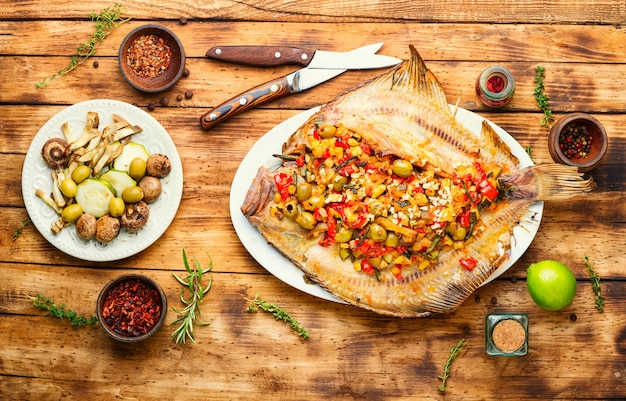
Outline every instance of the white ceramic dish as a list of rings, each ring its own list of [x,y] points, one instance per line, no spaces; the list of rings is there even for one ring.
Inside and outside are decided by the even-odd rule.
[[[343,302],[316,284],[310,284],[303,279],[303,272],[271,246],[247,220],[243,215],[240,209],[248,189],[261,166],[278,166],[280,161],[270,155],[280,153],[282,145],[292,133],[314,113],[320,108],[314,108],[294,116],[275,127],[258,140],[243,160],[237,171],[232,183],[230,198],[230,213],[235,230],[245,248],[261,265],[273,275],[291,286],[311,295],[337,302]],[[515,240],[512,245],[511,256],[483,285],[498,277],[514,264],[523,254],[530,245],[538,230],[543,211],[543,202],[535,202],[530,208],[528,221],[523,227],[519,226],[514,229]],[[528,166],[534,164],[524,148],[514,138],[501,128],[490,122],[497,133],[519,159],[522,166]],[[475,134],[479,135],[484,118],[470,111],[459,108],[455,117]]]
[[[115,100],[99,99],[78,103],[59,112],[44,124],[33,139],[25,157],[22,173],[22,191],[25,205],[30,218],[36,228],[53,246],[66,253],[77,258],[90,261],[112,261],[132,256],[153,244],[166,230],[174,218],[182,198],[183,174],[181,161],[173,141],[159,122],[146,112],[132,105]],[[143,127],[143,132],[133,135],[132,141],[144,145],[149,153],[161,153],[167,155],[172,165],[172,172],[162,180],[163,191],[159,199],[150,205],[150,216],[146,225],[134,234],[122,229],[119,236],[109,244],[102,244],[95,240],[85,241],[78,237],[73,226],[65,228],[57,236],[49,229],[58,216],[54,211],[35,195],[36,187],[49,193],[52,188],[51,170],[41,156],[41,150],[45,142],[51,137],[63,137],[62,124],[68,122],[73,132],[80,133],[85,124],[88,111],[98,112],[100,120],[100,129],[111,123],[113,114],[119,115],[131,123]]]

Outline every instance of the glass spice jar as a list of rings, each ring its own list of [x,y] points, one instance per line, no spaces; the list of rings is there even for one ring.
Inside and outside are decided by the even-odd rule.
[[[485,321],[485,349],[487,354],[493,356],[522,356],[527,354],[528,350],[528,316],[524,314],[498,313],[488,314]]]
[[[508,104],[513,96],[515,89],[515,82],[511,73],[507,68],[500,66],[491,66],[484,70],[479,76],[475,84],[475,90],[480,100],[488,107],[497,108]]]

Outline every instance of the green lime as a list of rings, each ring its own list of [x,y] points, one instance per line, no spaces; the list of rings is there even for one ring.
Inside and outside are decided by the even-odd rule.
[[[565,308],[571,304],[576,293],[577,283],[575,277],[568,267],[561,263],[553,260],[546,260],[531,264],[527,270],[527,288],[531,296],[535,303],[546,310],[555,311]]]

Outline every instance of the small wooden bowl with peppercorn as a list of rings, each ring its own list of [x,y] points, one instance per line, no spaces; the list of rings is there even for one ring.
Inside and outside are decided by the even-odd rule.
[[[608,146],[608,136],[603,126],[597,119],[590,115],[583,113],[574,113],[563,117],[556,122],[551,128],[549,136],[549,149],[552,159],[556,162],[578,167],[579,172],[586,172],[595,168],[606,153]]]
[[[101,326],[108,335],[114,339],[124,343],[138,342],[146,339],[156,333],[162,325],[166,317],[167,311],[167,300],[165,294],[156,281],[144,275],[131,273],[121,275],[110,281],[104,286],[98,297],[96,314]]]
[[[133,30],[123,40],[119,50],[118,61],[123,76],[130,85],[143,92],[152,93],[162,92],[170,88],[179,81],[183,74],[185,66],[185,52],[182,44],[175,34],[167,28],[157,25],[144,25]]]

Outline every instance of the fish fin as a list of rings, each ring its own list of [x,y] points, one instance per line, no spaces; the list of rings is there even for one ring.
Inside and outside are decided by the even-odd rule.
[[[255,214],[264,208],[271,200],[273,196],[273,182],[268,170],[264,167],[260,167],[250,188],[247,192],[243,203],[240,208],[245,217],[249,217]]]
[[[594,189],[596,185],[592,178],[584,179],[583,173],[579,173],[577,167],[560,164],[544,164],[539,165],[530,166],[518,171],[507,177],[503,177],[503,181],[507,184],[513,187],[511,199],[520,199],[546,201],[565,200],[584,195]]]
[[[481,141],[483,145],[481,152],[481,154],[485,156],[485,152],[489,153],[487,156],[491,159],[495,160],[501,167],[506,167],[510,173],[511,172],[518,169],[519,164],[519,160],[512,152],[510,148],[501,138],[487,120],[482,120],[481,137]]]

